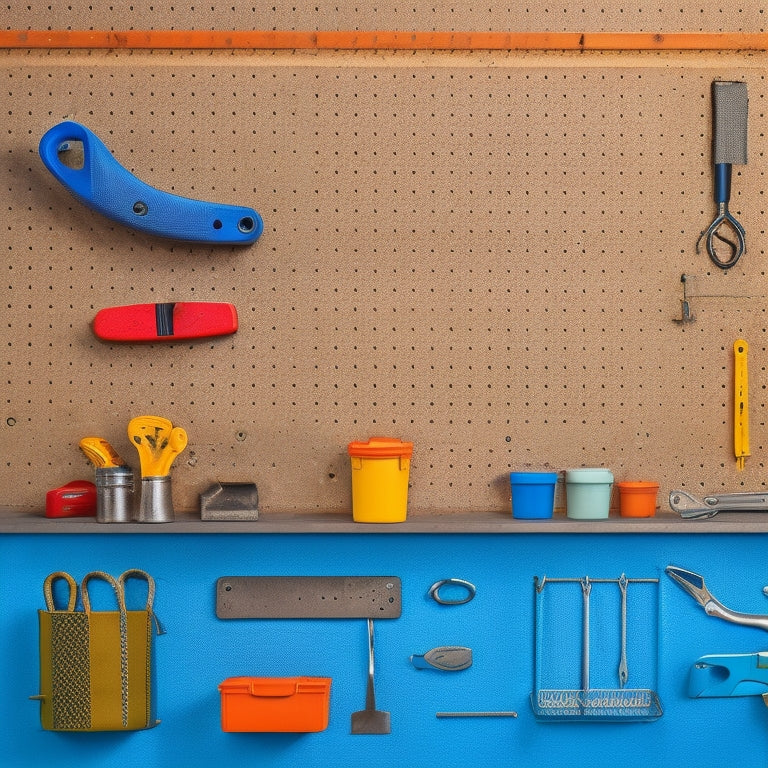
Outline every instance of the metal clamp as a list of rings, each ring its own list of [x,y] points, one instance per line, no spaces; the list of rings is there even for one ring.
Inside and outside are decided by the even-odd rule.
[[[428,595],[441,605],[461,605],[470,602],[476,594],[476,587],[470,582],[462,579],[454,578],[439,580],[431,586]],[[456,599],[443,598],[440,594],[440,590],[449,586],[457,586],[464,589],[466,593],[463,597]]]

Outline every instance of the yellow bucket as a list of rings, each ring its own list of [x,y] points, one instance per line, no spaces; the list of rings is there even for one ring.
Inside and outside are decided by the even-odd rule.
[[[396,438],[374,437],[366,441],[355,441],[348,445],[352,471],[352,508],[354,521],[366,523],[392,523],[406,521],[410,462],[414,443],[404,442]]]

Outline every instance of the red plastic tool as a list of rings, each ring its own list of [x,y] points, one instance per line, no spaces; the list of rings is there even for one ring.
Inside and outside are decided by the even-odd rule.
[[[139,304],[102,308],[96,315],[93,322],[93,330],[96,336],[104,341],[139,342],[177,341],[231,334],[237,331],[238,321],[236,308],[231,303],[209,302],[177,302],[173,303]]]
[[[65,485],[47,492],[46,497],[46,507],[45,516],[49,518],[96,516],[96,485],[90,481],[75,480]]]

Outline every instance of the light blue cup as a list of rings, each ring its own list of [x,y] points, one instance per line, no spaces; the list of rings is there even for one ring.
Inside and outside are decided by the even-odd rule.
[[[551,518],[553,514],[556,482],[559,474],[555,472],[511,472],[510,479],[513,517],[517,519],[538,519]]]
[[[610,503],[612,486],[614,479],[611,471],[603,468],[584,468],[565,471],[566,483],[567,518],[583,520],[605,519],[609,517]]]

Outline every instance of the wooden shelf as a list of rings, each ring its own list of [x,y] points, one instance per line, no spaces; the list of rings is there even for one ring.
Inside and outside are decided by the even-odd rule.
[[[261,512],[258,521],[236,522],[201,521],[196,513],[178,513],[175,522],[163,524],[99,524],[92,518],[47,519],[38,511],[0,507],[0,534],[202,534],[309,534],[313,533],[344,534],[563,534],[617,534],[768,533],[768,514],[750,513],[721,513],[710,519],[684,520],[671,511],[663,512],[652,518],[631,518],[611,517],[605,520],[585,521],[570,520],[562,513],[548,520],[516,520],[507,512],[425,514],[411,513],[406,522],[393,524],[356,524],[347,511],[313,512]]]

